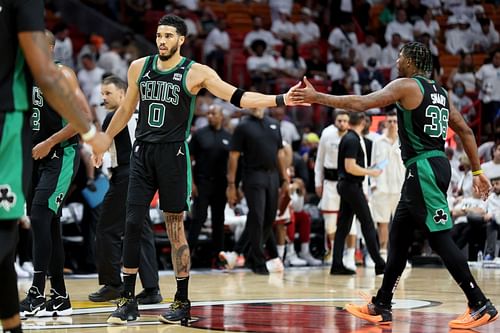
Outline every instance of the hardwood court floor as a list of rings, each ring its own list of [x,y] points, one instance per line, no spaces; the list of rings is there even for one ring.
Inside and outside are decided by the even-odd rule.
[[[385,329],[365,323],[350,316],[342,308],[347,302],[364,303],[359,291],[372,295],[381,283],[381,277],[375,277],[373,270],[358,268],[356,277],[330,276],[327,267],[315,268],[289,268],[282,274],[272,274],[268,276],[258,276],[246,270],[225,273],[220,271],[193,271],[190,282],[190,298],[192,302],[192,316],[198,319],[188,327],[160,324],[156,318],[168,304],[175,291],[175,283],[171,273],[163,273],[161,277],[161,292],[165,299],[163,304],[142,307],[140,320],[125,326],[108,326],[105,321],[115,306],[110,303],[92,303],[87,300],[87,295],[98,288],[96,278],[68,278],[67,283],[75,313],[72,317],[23,320],[23,327],[26,332],[82,332],[131,333],[154,332],[158,333],[218,331],[239,332],[339,332],[362,333],[479,332],[500,332],[500,320],[475,331],[449,331],[447,323],[465,310],[466,302],[462,293],[445,269],[431,268],[417,268],[407,269],[399,285],[395,299],[392,329]],[[482,288],[494,303],[500,304],[500,269],[482,269],[472,268],[473,272]],[[20,291],[24,293],[29,286],[30,280],[20,280]]]

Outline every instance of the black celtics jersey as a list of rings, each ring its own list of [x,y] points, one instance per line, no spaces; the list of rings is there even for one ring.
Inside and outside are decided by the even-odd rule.
[[[191,65],[195,62],[183,57],[179,63],[173,68],[167,71],[162,71],[157,68],[158,55],[147,57],[140,76],[138,79],[138,86],[140,98],[138,124],[136,131],[136,140],[153,143],[181,142],[187,139],[189,135],[191,123],[194,111],[196,96],[191,94],[186,87],[186,77]]]
[[[0,112],[15,111],[27,111],[30,109],[31,99],[32,77],[19,44],[17,36],[19,32],[37,31],[44,32],[44,20],[43,16],[44,8],[43,0],[0,0],[0,44],[2,47],[2,52],[0,52]]]
[[[32,96],[32,112],[31,123],[33,146],[45,140],[60,130],[67,125],[67,121],[58,114],[44,99],[42,92],[39,87],[33,85]],[[62,148],[78,142],[77,135],[76,135],[64,141],[59,144]]]
[[[436,82],[420,76],[412,77],[418,84],[423,95],[422,103],[416,108],[412,110],[406,110],[401,105],[397,105],[399,135],[401,146],[402,160],[406,161],[411,158],[424,152],[434,150],[444,151],[445,140],[447,135],[449,112],[449,102],[447,92]]]

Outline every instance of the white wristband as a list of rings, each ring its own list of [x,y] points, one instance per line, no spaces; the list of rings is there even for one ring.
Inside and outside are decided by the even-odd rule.
[[[95,125],[91,123],[90,126],[90,128],[86,133],[82,134],[81,135],[82,140],[86,142],[92,139],[96,134],[97,133]]]

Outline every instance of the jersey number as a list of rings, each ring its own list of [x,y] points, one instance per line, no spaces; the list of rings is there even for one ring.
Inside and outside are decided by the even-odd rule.
[[[32,130],[37,131],[41,130],[40,129],[40,110],[37,108],[33,108],[33,111],[31,121],[31,126]]]
[[[425,115],[431,118],[431,125],[424,125],[424,132],[430,136],[436,138],[441,136],[444,141],[447,135],[448,124],[449,114],[449,110],[445,108],[440,108],[434,105],[431,105],[427,107]]]
[[[148,124],[152,127],[162,127],[164,123],[165,113],[165,107],[163,104],[155,103],[151,103],[149,107],[148,120]]]

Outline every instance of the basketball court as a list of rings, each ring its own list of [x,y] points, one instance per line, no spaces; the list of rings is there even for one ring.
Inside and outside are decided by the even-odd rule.
[[[211,270],[193,270],[190,281],[190,298],[192,302],[192,321],[189,327],[161,324],[156,317],[168,306],[175,291],[175,282],[171,272],[163,272],[160,281],[161,291],[165,301],[161,304],[140,306],[141,319],[126,326],[109,326],[105,321],[115,307],[114,303],[91,303],[86,295],[98,289],[96,276],[77,276],[65,279],[75,314],[70,317],[48,318],[30,318],[23,321],[23,329],[28,332],[103,332],[114,333],[135,332],[155,332],[159,333],[216,331],[239,332],[313,332],[380,333],[481,332],[487,333],[500,332],[500,320],[476,330],[449,330],[447,322],[465,311],[466,302],[462,293],[444,268],[412,268],[405,271],[394,300],[393,323],[391,328],[375,326],[354,318],[342,309],[345,303],[365,303],[361,294],[373,295],[383,279],[374,275],[373,269],[358,268],[356,276],[330,276],[328,267],[287,268],[283,274],[274,273],[268,276],[258,276],[246,269],[227,272]],[[497,305],[500,301],[500,269],[472,268],[473,273],[488,297]],[[31,279],[19,280],[20,292],[24,293],[29,288]],[[138,284],[137,291],[141,290]]]

